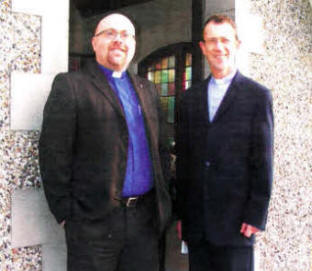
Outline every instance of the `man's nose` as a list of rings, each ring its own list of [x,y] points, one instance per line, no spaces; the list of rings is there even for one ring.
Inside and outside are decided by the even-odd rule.
[[[113,41],[114,41],[117,42],[115,41],[119,42],[123,42],[123,39],[121,37],[121,33],[116,33],[116,34],[113,39]]]
[[[223,45],[224,45],[222,41],[218,39],[215,41],[215,47],[218,49],[223,49]]]

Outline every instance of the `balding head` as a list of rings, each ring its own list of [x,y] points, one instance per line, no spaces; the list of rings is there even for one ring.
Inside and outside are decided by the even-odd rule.
[[[92,46],[95,53],[97,62],[107,68],[116,71],[123,71],[127,68],[131,61],[134,55],[136,42],[135,41],[135,28],[132,22],[125,16],[118,13],[114,13],[104,17],[98,24],[95,30],[94,35],[92,39]]]
[[[98,24],[95,30],[94,35],[95,35],[100,32],[108,26],[110,26],[112,25],[117,28],[122,29],[126,27],[127,27],[128,31],[134,36],[135,36],[135,28],[133,24],[128,17],[118,13],[115,13],[108,15],[101,20]]]

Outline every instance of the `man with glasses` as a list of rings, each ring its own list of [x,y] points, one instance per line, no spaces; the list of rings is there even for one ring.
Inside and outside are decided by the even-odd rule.
[[[169,164],[169,156],[164,143],[165,138],[157,92],[154,86],[148,81],[128,73],[127,68],[135,53],[135,29],[133,24],[125,15],[114,13],[103,18],[97,25],[92,41],[92,46],[95,53],[95,60],[80,71],[60,74],[56,76],[44,110],[44,115],[39,147],[40,155],[40,166],[43,184],[49,206],[57,221],[65,227],[68,252],[68,271],[135,271],[158,270],[158,240],[170,216],[171,209],[167,183]]]
[[[214,15],[205,22],[203,33],[203,40],[199,43],[201,50],[207,61],[212,74],[204,81],[186,91],[181,103],[179,114],[177,140],[177,196],[182,224],[183,239],[188,242],[190,271],[253,271],[253,253],[254,233],[265,229],[272,182],[273,123],[272,102],[271,94],[268,89],[241,74],[236,67],[235,60],[240,44],[237,34],[235,24],[229,17],[221,15]]]

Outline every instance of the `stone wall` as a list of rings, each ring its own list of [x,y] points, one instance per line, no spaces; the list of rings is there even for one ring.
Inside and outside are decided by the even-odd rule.
[[[0,48],[1,53],[0,58],[0,138],[0,250],[0,270],[40,270],[40,265],[41,259],[40,248],[36,246],[20,249],[11,249],[10,237],[11,231],[11,193],[14,189],[40,186],[37,158],[38,157],[37,142],[39,133],[32,131],[27,132],[19,131],[12,131],[10,128],[10,79],[11,71],[18,71],[35,73],[39,73],[40,69],[40,17],[38,16],[12,12],[11,7],[11,1],[1,1],[0,4],[0,35],[1,39]]]
[[[261,29],[254,27],[254,32],[260,36],[259,41],[262,46],[248,52],[248,70],[250,76],[270,88],[273,96],[275,119],[275,148],[274,185],[266,232],[259,234],[256,246],[258,270],[265,271],[308,271],[312,270],[311,262],[312,248],[312,203],[311,199],[312,191],[312,65],[312,6],[308,0],[291,1],[279,0],[270,1],[266,0],[238,1],[237,9],[245,9],[248,3],[248,15],[243,24],[252,26],[252,21],[261,22]],[[253,35],[244,37],[251,39]]]

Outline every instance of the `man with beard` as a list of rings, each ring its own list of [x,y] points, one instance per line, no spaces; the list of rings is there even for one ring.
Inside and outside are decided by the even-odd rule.
[[[135,271],[158,270],[158,240],[169,218],[171,209],[167,185],[169,156],[164,143],[165,138],[157,92],[153,85],[146,80],[130,74],[126,71],[135,53],[135,29],[133,23],[125,15],[114,13],[103,18],[98,24],[92,38],[92,46],[95,53],[95,60],[80,71],[60,74],[56,76],[44,110],[44,115],[39,147],[40,155],[40,166],[44,189],[49,206],[57,221],[65,227],[68,252],[68,270],[73,271],[85,270],[92,271]]]

